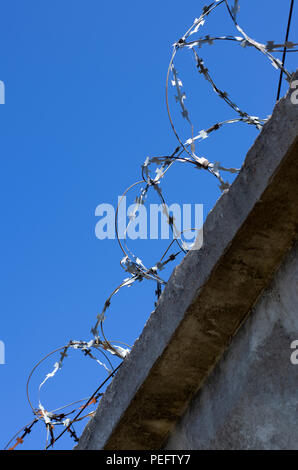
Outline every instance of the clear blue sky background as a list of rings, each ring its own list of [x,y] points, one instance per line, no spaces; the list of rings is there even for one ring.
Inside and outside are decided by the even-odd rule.
[[[126,275],[119,265],[122,254],[115,240],[99,241],[95,236],[95,208],[100,202],[116,205],[118,196],[131,184],[140,179],[140,167],[147,156],[170,154],[178,145],[170,127],[165,108],[165,77],[173,45],[199,15],[205,2],[169,0],[101,2],[97,0],[10,0],[1,2],[0,33],[0,79],[6,84],[6,104],[0,106],[1,198],[1,255],[0,338],[6,346],[6,365],[0,365],[1,396],[0,405],[1,424],[0,443],[1,449],[13,434],[33,417],[26,399],[25,385],[30,370],[43,356],[72,339],[91,340],[90,330],[107,297]],[[218,84],[248,113],[265,117],[271,113],[275,100],[279,74],[263,55],[251,49],[228,43],[202,49],[201,54]],[[133,344],[154,307],[154,283],[147,281],[122,290],[113,300],[105,323],[108,338]],[[41,396],[45,408],[52,409],[91,394],[105,377],[105,371],[77,351],[69,356],[55,379],[48,382]],[[187,103],[197,132],[219,121],[236,115],[212,93],[208,84],[196,71],[191,53],[186,51],[177,56],[175,63],[187,94]],[[216,179],[208,174],[180,164],[170,170],[162,185],[168,203],[203,203],[205,217],[220,195]],[[242,0],[239,22],[250,36],[261,42],[274,39],[283,43],[290,2],[283,0]],[[240,166],[258,133],[253,127],[238,124],[219,131],[197,148],[198,154],[227,166]],[[238,34],[222,5],[201,30],[201,35]],[[147,265],[154,265],[166,244],[148,240],[129,244]],[[45,429],[40,423],[19,449],[42,449],[45,443]],[[33,403],[37,406],[37,387],[58,357],[51,357],[38,371],[32,382],[31,394]],[[174,120],[184,140],[188,138],[188,130],[170,92]],[[297,8],[296,4],[290,39],[297,41]],[[287,64],[291,72],[297,67],[297,55],[288,53]],[[57,449],[72,448],[73,442],[67,437],[57,442]],[[148,202],[157,202],[156,196],[150,196]]]

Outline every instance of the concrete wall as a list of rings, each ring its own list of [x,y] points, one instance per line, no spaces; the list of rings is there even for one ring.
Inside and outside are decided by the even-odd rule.
[[[76,449],[137,450],[155,450],[163,448],[168,440],[168,448],[197,448],[294,447],[295,436],[297,367],[290,364],[290,341],[298,339],[297,320],[294,324],[295,310],[289,306],[294,290],[294,268],[282,268],[279,275],[285,280],[275,281],[279,285],[263,298],[264,307],[250,315],[258,300],[268,286],[298,237],[298,215],[297,192],[298,170],[298,106],[292,102],[291,91],[276,105],[271,117],[249,151],[239,174],[230,188],[220,198],[204,223],[204,243],[201,249],[190,251],[175,269],[143,331],[103,396],[94,415],[85,428]],[[201,394],[192,402],[199,389]],[[188,409],[179,426],[177,424]]]
[[[195,396],[180,422],[172,433],[165,447],[167,449],[298,449],[298,365],[291,364],[290,357],[294,350],[290,348],[291,342],[298,339],[298,242],[286,258],[270,286],[263,294],[245,323],[234,338],[229,348],[199,393]]]

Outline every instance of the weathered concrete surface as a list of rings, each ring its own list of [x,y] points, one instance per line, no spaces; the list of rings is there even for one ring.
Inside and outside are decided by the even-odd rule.
[[[229,191],[222,196],[208,216],[204,226],[204,244],[201,250],[191,251],[174,271],[161,297],[155,312],[151,315],[133,349],[107,390],[99,405],[95,416],[87,425],[78,444],[77,449],[160,449],[184,412],[193,396],[201,387],[230,343],[231,339],[250,312],[264,288],[268,285],[281,262],[297,237],[298,229],[297,179],[298,175],[298,106],[292,104],[288,95],[278,103],[271,119],[266,125],[247,155],[244,166]]]
[[[234,338],[230,346],[202,388],[192,401],[181,421],[172,433],[165,448],[170,449],[253,449],[298,450],[298,432],[297,428],[298,408],[298,365],[292,364],[290,359],[293,352],[290,346],[293,341],[298,340],[298,243],[284,262],[270,286],[262,295],[250,316]]]

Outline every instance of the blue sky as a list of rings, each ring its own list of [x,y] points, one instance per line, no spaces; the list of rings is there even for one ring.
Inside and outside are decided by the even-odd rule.
[[[91,340],[90,330],[107,297],[126,275],[119,264],[123,254],[115,240],[98,240],[95,235],[97,204],[109,203],[116,207],[117,199],[129,185],[141,178],[141,165],[146,157],[171,154],[177,145],[168,120],[165,104],[165,79],[173,45],[200,14],[205,3],[198,0],[185,3],[175,0],[152,1],[102,2],[93,0],[11,1],[1,2],[0,53],[0,78],[6,86],[6,104],[0,106],[1,196],[1,251],[0,340],[5,343],[6,365],[0,365],[1,401],[1,449],[17,430],[34,418],[26,399],[26,381],[31,369],[43,356],[73,339]],[[275,101],[279,74],[262,54],[249,48],[243,49],[233,43],[203,47],[201,54],[216,81],[249,114],[265,117],[271,113]],[[112,302],[106,321],[107,338],[133,344],[154,307],[155,282],[144,281],[118,293]],[[91,394],[106,376],[104,370],[75,350],[69,356],[56,378],[48,382],[41,396],[44,407],[53,409]],[[216,97],[202,76],[198,76],[190,50],[178,54],[175,64],[187,95],[186,103],[197,131],[207,128],[219,121],[235,117],[235,113]],[[204,218],[220,196],[217,180],[205,172],[195,170],[186,164],[176,164],[161,183],[167,202],[204,204]],[[260,42],[284,40],[290,2],[282,0],[241,0],[239,23],[249,35]],[[197,148],[198,154],[228,167],[240,167],[258,132],[251,126],[236,124],[218,131]],[[201,35],[238,35],[222,5],[201,30]],[[128,244],[147,265],[155,265],[165,246],[164,241],[133,241]],[[45,429],[40,422],[19,449],[42,449],[45,444]],[[36,407],[38,399],[37,387],[58,358],[53,356],[43,364],[32,381],[31,396]],[[170,104],[177,129],[185,141],[189,136],[187,127],[174,100],[171,88]],[[290,72],[297,68],[297,54],[288,54],[286,66]],[[290,40],[297,41],[297,7],[294,11]],[[73,448],[73,441],[66,437],[57,442],[57,449]],[[158,202],[155,195],[149,194],[148,202]],[[282,95],[288,86],[284,82]],[[163,274],[168,276],[173,266]],[[132,191],[131,202],[137,193]]]

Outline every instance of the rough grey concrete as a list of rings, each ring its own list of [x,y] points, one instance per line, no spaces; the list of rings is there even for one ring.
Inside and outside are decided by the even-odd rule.
[[[296,244],[278,272],[269,288],[263,293],[252,313],[233,340],[229,348],[204,385],[192,401],[181,421],[172,433],[165,448],[178,450],[195,449],[265,449],[298,450],[298,432],[297,428],[298,408],[298,365],[293,365],[290,360],[293,350],[289,347],[293,341],[298,339],[298,244]]]
[[[141,335],[100,402],[95,416],[87,425],[76,449],[160,449],[195,394],[202,386],[243,322],[248,316],[263,290],[267,286],[298,234],[297,182],[298,178],[298,106],[292,104],[288,96],[278,103],[271,118],[248,153],[242,169],[229,191],[222,196],[208,216],[204,226],[204,246],[199,250],[191,251],[174,271],[160,299],[155,311],[150,317]]]

